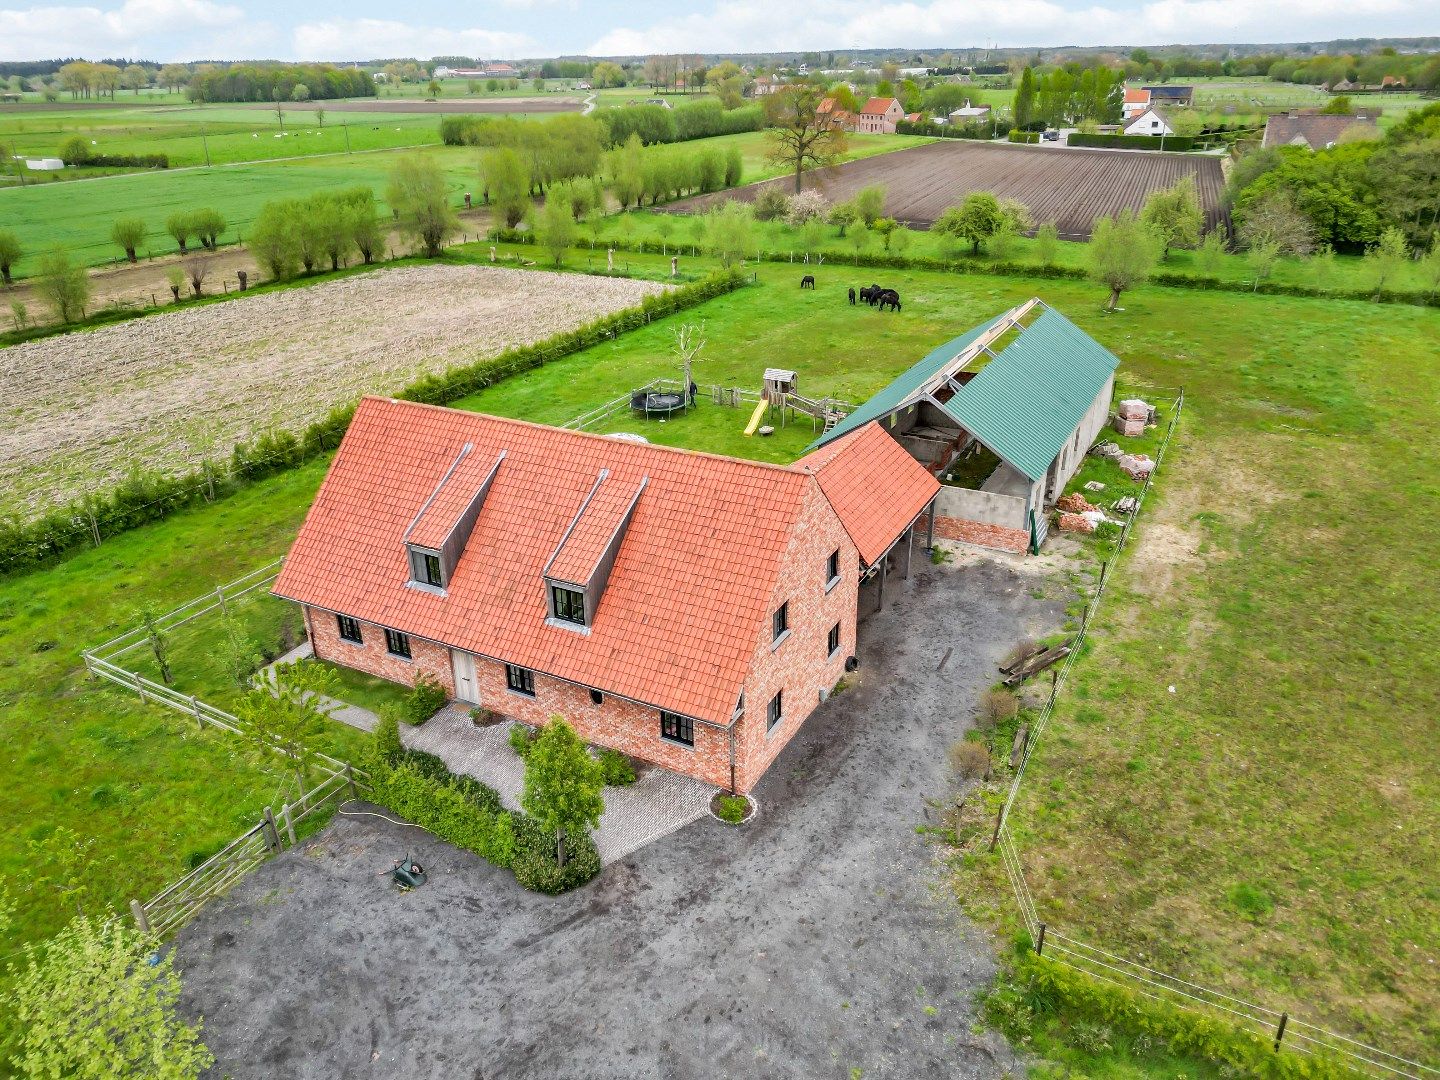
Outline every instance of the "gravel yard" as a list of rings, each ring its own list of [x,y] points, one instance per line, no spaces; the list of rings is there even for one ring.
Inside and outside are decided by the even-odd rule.
[[[31,517],[77,496],[109,488],[135,466],[166,472],[181,470],[207,456],[227,457],[233,444],[274,428],[297,432],[335,407],[369,392],[393,392],[422,374],[481,359],[515,345],[537,341],[632,305],[664,287],[654,283],[493,267],[429,265],[378,270],[335,281],[156,315],[83,333],[65,334],[0,350],[0,512]]]

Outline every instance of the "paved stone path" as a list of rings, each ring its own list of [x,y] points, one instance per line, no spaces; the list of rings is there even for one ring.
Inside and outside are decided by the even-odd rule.
[[[643,767],[635,784],[625,787],[607,787],[604,792],[605,810],[593,835],[603,865],[608,865],[706,815],[716,788],[655,766]],[[506,808],[519,811],[525,765],[508,743],[512,720],[477,728],[464,706],[451,703],[420,727],[400,726],[401,743],[407,748],[429,752],[441,758],[452,772],[468,774],[497,791]],[[335,699],[326,699],[332,707],[331,718],[366,732],[373,731],[379,719],[373,712]],[[274,664],[294,662],[313,655],[308,642],[281,656]],[[263,671],[267,677],[274,663]]]

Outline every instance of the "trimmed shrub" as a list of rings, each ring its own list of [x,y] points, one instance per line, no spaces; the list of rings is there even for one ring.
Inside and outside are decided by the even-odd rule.
[[[519,884],[528,889],[553,896],[584,884],[600,873],[601,861],[593,839],[588,833],[566,836],[566,864],[562,867],[557,864],[555,856],[555,837],[526,814],[516,813],[511,815],[515,845],[511,867]]]
[[[1011,130],[1008,135],[1008,140],[1013,143],[1032,144],[1039,144],[1041,136],[1039,132],[1031,131]]]
[[[432,753],[420,750],[406,749],[401,756],[401,763],[407,765],[421,775],[436,782],[448,781],[452,776],[450,769],[440,757]]]
[[[1070,134],[1066,145],[1073,147],[1094,147],[1144,149],[1182,152],[1194,149],[1199,140],[1184,136],[1165,136],[1161,145],[1162,140],[1158,136],[1141,135],[1087,134],[1077,132]]]
[[[372,762],[370,776],[373,799],[408,820],[424,827],[445,841],[475,853],[498,866],[509,867],[517,850],[511,814],[498,808],[500,796],[469,777],[462,781],[442,769],[437,773],[428,767],[424,772],[417,764],[432,755],[418,755],[412,751],[397,765],[389,766],[382,762]]]
[[[424,723],[448,702],[448,695],[442,685],[434,678],[427,674],[420,674],[405,701],[406,723],[416,726]]]
[[[607,748],[602,750],[598,756],[598,760],[606,786],[627,786],[636,782],[636,774],[629,758],[625,754],[613,749]]]
[[[372,734],[372,752],[376,759],[391,767],[400,761],[405,752],[399,733],[399,707],[393,704],[382,707],[379,712],[377,725]]]

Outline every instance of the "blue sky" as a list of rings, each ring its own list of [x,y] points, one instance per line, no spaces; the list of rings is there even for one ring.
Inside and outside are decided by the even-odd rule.
[[[83,3],[0,1],[0,59],[28,59],[69,55],[142,57],[161,60],[266,58],[337,59],[454,54],[501,58],[577,53],[722,52],[883,47],[1153,44],[1229,41],[1258,42],[1440,34],[1440,0],[1004,0],[1000,4],[967,0],[673,0],[662,5],[606,0],[502,0],[462,5],[415,0],[402,4],[354,0],[345,4],[266,0],[89,0]]]

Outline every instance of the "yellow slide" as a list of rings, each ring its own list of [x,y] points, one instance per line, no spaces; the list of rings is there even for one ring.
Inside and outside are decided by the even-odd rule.
[[[758,428],[768,406],[768,402],[762,399],[757,405],[743,434],[749,436],[753,435]]]

